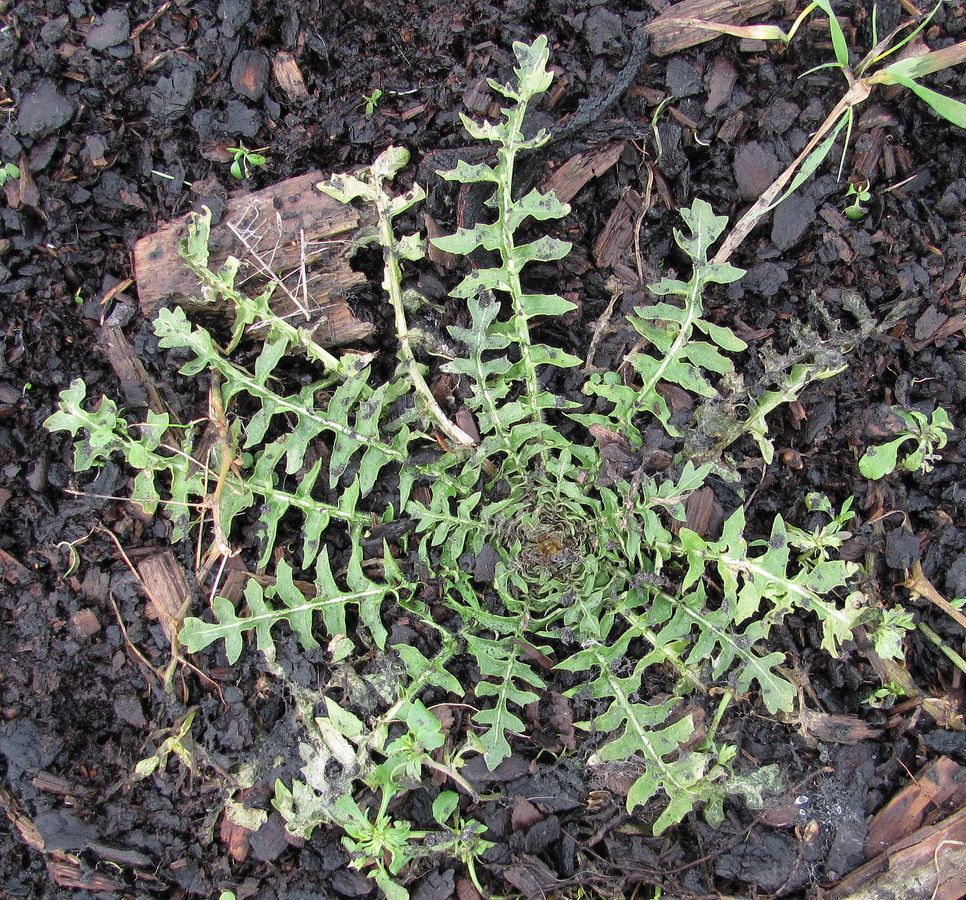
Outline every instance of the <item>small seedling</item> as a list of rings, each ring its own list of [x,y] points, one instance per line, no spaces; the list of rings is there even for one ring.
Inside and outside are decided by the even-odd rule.
[[[59,550],[64,549],[68,556],[68,568],[63,572],[62,577],[66,579],[75,573],[79,567],[80,563],[80,557],[77,547],[88,540],[93,532],[93,529],[83,536],[74,541],[59,541],[55,548]]]
[[[846,199],[852,198],[852,203],[844,209],[844,213],[847,218],[853,221],[860,221],[867,213],[867,209],[860,204],[868,202],[871,198],[870,186],[868,180],[850,184],[846,193]]]
[[[899,606],[882,610],[879,622],[871,636],[876,654],[882,659],[900,661],[905,659],[902,644],[907,632],[916,629],[916,624],[912,614]]]
[[[809,532],[791,525],[787,526],[789,541],[800,553],[799,560],[804,564],[813,565],[830,559],[830,551],[838,551],[846,540],[851,537],[851,532],[844,528],[855,515],[851,510],[854,497],[848,497],[843,503],[838,513],[835,512],[828,498],[818,492],[808,493],[805,499],[806,509],[811,513],[823,513],[829,517],[829,522]]]
[[[134,775],[136,782],[149,777],[157,770],[163,771],[171,754],[176,755],[189,770],[194,771],[195,766],[190,737],[186,743],[197,709],[190,711],[178,728],[170,730],[170,734],[157,749],[154,754],[139,761],[135,766]]]
[[[934,463],[939,457],[936,451],[944,447],[948,439],[948,433],[953,427],[946,411],[939,406],[930,417],[916,410],[907,410],[900,407],[892,407],[892,411],[903,421],[905,427],[893,440],[881,445],[870,447],[859,461],[859,470],[863,476],[872,480],[878,480],[892,473],[899,467],[904,471],[926,473],[932,471]],[[916,447],[899,461],[899,449],[909,441],[915,441]]]
[[[350,868],[370,870],[370,875],[383,891],[388,900],[407,900],[409,894],[398,882],[396,877],[404,866],[419,854],[417,842],[425,836],[425,832],[414,830],[408,822],[393,819],[388,811],[389,804],[397,792],[391,778],[381,781],[381,802],[373,820],[349,794],[342,795],[334,806],[345,834],[342,843],[352,858]]]
[[[439,793],[433,803],[432,808],[433,817],[449,834],[449,838],[437,849],[449,852],[464,864],[474,885],[481,896],[485,896],[485,892],[478,877],[475,866],[476,859],[494,845],[482,837],[488,828],[474,820],[463,820],[459,810],[459,797],[455,791],[445,790]],[[450,824],[450,820],[455,812],[455,824]]]
[[[365,114],[367,118],[371,118],[377,108],[382,96],[382,90],[376,87],[371,94],[362,96],[365,104]]]
[[[242,141],[237,147],[227,147],[227,151],[233,158],[230,170],[233,177],[242,180],[249,177],[253,169],[257,169],[266,165],[267,159],[262,153],[267,147],[252,149],[246,148]]]
[[[896,700],[905,696],[905,692],[901,686],[893,682],[889,682],[884,686],[870,693],[862,702],[875,709],[890,709],[894,704]]]
[[[19,167],[12,163],[4,163],[0,162],[0,187],[2,187],[8,182],[6,181],[19,178],[21,174]]]

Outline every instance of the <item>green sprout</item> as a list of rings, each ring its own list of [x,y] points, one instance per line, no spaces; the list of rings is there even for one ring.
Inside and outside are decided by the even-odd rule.
[[[156,771],[163,771],[170,755],[175,754],[190,771],[195,771],[195,764],[193,750],[193,745],[189,737],[192,724],[197,713],[197,709],[192,709],[185,717],[180,726],[169,730],[169,735],[152,755],[142,759],[136,764],[134,771],[134,780],[139,781],[149,777]]]
[[[868,181],[863,181],[856,183],[850,183],[846,192],[846,199],[853,198],[852,203],[845,208],[844,213],[847,218],[853,221],[859,221],[866,215],[867,209],[860,204],[868,202],[871,198],[870,185]]]
[[[375,88],[370,95],[363,95],[363,100],[365,104],[365,114],[367,118],[371,118],[377,108],[383,93],[381,89]]]
[[[233,158],[230,170],[233,177],[242,180],[249,177],[253,169],[257,169],[266,165],[268,159],[261,153],[268,148],[248,149],[241,140],[237,147],[227,147],[227,151]]]
[[[464,864],[473,883],[479,893],[485,897],[485,892],[477,874],[475,866],[476,859],[492,847],[493,843],[484,839],[483,835],[487,830],[486,826],[474,820],[464,820],[459,811],[459,796],[455,791],[445,790],[439,793],[432,805],[433,818],[450,833],[448,839],[438,846],[437,850],[449,852]],[[454,825],[447,824],[454,812],[456,813]]]
[[[867,705],[875,709],[890,709],[894,704],[896,700],[905,696],[905,691],[901,686],[893,682],[889,682],[884,686],[879,688],[868,695],[862,702]]]
[[[916,624],[911,613],[899,606],[882,610],[877,626],[870,636],[876,653],[881,659],[902,661],[905,657],[902,644],[906,632],[916,629]]]
[[[807,494],[804,505],[809,512],[823,513],[830,519],[827,523],[812,530],[807,531],[791,525],[786,526],[790,544],[800,551],[799,560],[804,564],[813,565],[830,559],[830,551],[838,551],[852,535],[844,526],[856,515],[851,510],[854,497],[848,497],[843,503],[838,513],[835,513],[828,498],[817,492]]]
[[[939,458],[936,451],[944,447],[948,439],[948,433],[953,427],[946,411],[938,406],[929,418],[919,411],[893,406],[892,410],[906,426],[894,439],[884,444],[870,447],[859,461],[859,470],[863,476],[872,480],[878,480],[892,473],[899,467],[904,471],[926,473],[932,471],[934,462]],[[899,450],[909,441],[915,441],[915,448],[899,461]]]
[[[12,163],[3,163],[0,160],[0,187],[2,187],[6,184],[8,180],[13,180],[19,178],[21,174],[19,167]]]
[[[405,865],[418,855],[416,843],[426,836],[426,832],[414,830],[409,823],[392,818],[388,810],[390,801],[396,796],[396,787],[390,778],[381,780],[380,804],[374,818],[370,820],[369,816],[348,793],[339,798],[334,805],[334,811],[345,834],[342,843],[352,858],[349,867],[357,869],[370,869],[370,875],[389,900],[407,900],[409,894],[399,883],[397,877]]]

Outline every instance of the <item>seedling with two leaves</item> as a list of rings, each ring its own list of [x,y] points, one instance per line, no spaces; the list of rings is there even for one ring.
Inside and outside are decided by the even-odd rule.
[[[232,158],[230,171],[233,177],[239,180],[243,180],[249,177],[253,170],[263,167],[267,164],[267,157],[262,154],[268,147],[253,149],[247,148],[243,142],[239,142],[238,146],[229,147],[225,148]]]
[[[868,202],[871,198],[870,185],[868,181],[863,181],[849,184],[846,194],[846,199],[852,198],[852,202],[844,208],[844,213],[847,218],[853,221],[858,221],[865,217],[867,210],[862,204]]]
[[[369,95],[363,95],[363,100],[365,108],[365,112],[366,118],[371,118],[377,109],[383,93],[380,88],[375,88]]]
[[[136,765],[134,771],[134,780],[141,780],[149,777],[158,770],[163,771],[169,758],[173,754],[178,758],[186,768],[193,772],[196,767],[195,756],[193,746],[189,736],[192,725],[197,713],[197,709],[192,709],[184,718],[179,727],[169,730],[169,735],[165,738],[153,754],[140,760]]]

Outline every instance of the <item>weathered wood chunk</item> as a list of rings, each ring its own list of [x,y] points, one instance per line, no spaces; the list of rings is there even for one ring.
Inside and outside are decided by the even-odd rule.
[[[731,24],[740,24],[765,16],[775,5],[774,0],[684,0],[666,9],[644,28],[651,38],[651,52],[659,56],[665,56],[713,39],[719,36],[718,32],[700,26],[695,22]]]
[[[543,192],[553,191],[561,202],[569,203],[590,180],[599,176],[611,168],[619,158],[625,147],[625,142],[618,142],[587,152],[579,153],[572,157],[555,171],[542,187]]]
[[[613,266],[632,245],[634,225],[643,206],[643,199],[634,189],[627,189],[615,206],[604,228],[595,242],[593,250],[595,261],[599,267]]]
[[[218,268],[230,254],[243,261],[242,275],[247,292],[260,291],[270,279],[278,283],[272,306],[279,315],[308,310],[312,321],[321,321],[315,340],[326,346],[351,343],[370,334],[373,326],[354,317],[343,296],[350,288],[363,282],[365,276],[350,269],[348,256],[354,234],[360,225],[360,216],[354,208],[339,203],[314,188],[324,175],[315,170],[256,192],[238,192],[229,198],[222,221],[212,226],[209,246],[211,267]],[[140,305],[145,316],[152,317],[162,303],[170,301],[190,308],[198,290],[197,280],[181,259],[177,244],[185,235],[189,218],[186,214],[138,241],[133,252]]]

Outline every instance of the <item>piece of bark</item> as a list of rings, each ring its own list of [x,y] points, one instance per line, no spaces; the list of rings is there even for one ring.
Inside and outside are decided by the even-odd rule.
[[[615,206],[605,226],[595,242],[593,250],[594,258],[599,267],[613,266],[633,244],[633,228],[643,205],[642,196],[632,189],[627,189]]]
[[[273,60],[273,74],[277,83],[290,101],[295,101],[304,97],[308,94],[304,78],[294,57],[291,53],[284,51],[278,51]]]
[[[474,80],[469,86],[463,96],[463,104],[468,113],[472,115],[482,115],[487,111],[492,100],[492,95],[485,78],[481,76]]]
[[[611,168],[616,163],[624,149],[626,142],[617,142],[588,152],[578,153],[557,169],[541,188],[543,192],[553,191],[561,202],[569,203],[590,180],[599,176]]]
[[[407,122],[421,115],[427,108],[427,103],[419,103],[408,108],[401,113],[400,116],[401,121]]]
[[[859,144],[853,158],[852,169],[856,176],[862,180],[870,182],[875,181],[882,158],[886,135],[886,129],[882,127],[874,127],[864,136],[864,140]]]
[[[171,423],[177,423],[177,418],[161,399],[157,386],[128,341],[120,326],[105,326],[101,328],[98,344],[108,359],[119,381],[125,404],[130,407],[140,407],[147,406],[156,413],[168,413]]]
[[[938,808],[962,788],[966,775],[960,765],[948,757],[943,756],[929,763],[872,818],[865,846],[866,857],[870,858],[897,843],[920,827],[929,808]]]
[[[8,583],[16,585],[22,585],[31,580],[31,575],[30,570],[17,559],[5,550],[0,549],[0,578]]]
[[[101,624],[91,609],[81,609],[71,615],[71,623],[76,633],[83,638],[88,638],[101,631]]]
[[[5,191],[8,205],[13,209],[18,209],[22,207],[30,207],[37,208],[40,204],[40,194],[29,165],[29,159],[26,153],[22,153],[19,160],[20,175],[15,179],[8,179],[5,187]]]
[[[722,512],[713,490],[710,486],[705,486],[691,493],[685,503],[686,525],[690,530],[703,537],[709,534],[713,523],[722,519]],[[676,519],[672,524],[672,528],[676,526],[675,533],[679,532],[681,524]]]
[[[538,822],[542,821],[545,817],[543,813],[522,795],[516,795],[511,813],[511,827],[514,832],[525,831]]]
[[[665,56],[708,41],[720,36],[718,32],[694,25],[690,20],[699,20],[706,23],[743,24],[749,20],[764,17],[775,5],[774,0],[747,0],[743,2],[736,0],[683,0],[667,9],[645,26],[645,31],[651,38],[651,52],[658,56]]]
[[[704,107],[705,113],[710,114],[730,100],[733,89],[737,79],[737,70],[727,57],[719,53],[712,62],[707,98]]]
[[[456,884],[456,892],[457,900],[482,900],[482,896],[469,878],[458,878]]]
[[[182,568],[170,550],[160,552],[137,562],[138,573],[149,599],[152,614],[159,622],[169,643],[180,625],[184,614],[185,599],[188,595],[188,585]]]
[[[32,784],[39,790],[45,793],[67,797],[85,797],[91,794],[90,789],[75,784],[61,777],[46,771],[42,769],[32,780]]]
[[[912,343],[911,347],[917,351],[920,351],[930,344],[935,344],[939,347],[949,337],[962,330],[966,330],[966,313],[961,313],[958,315],[946,318],[939,327],[924,340]]]
[[[459,263],[456,255],[440,249],[433,243],[433,239],[448,235],[447,229],[441,227],[429,213],[423,211],[423,221],[427,236],[427,258],[436,265],[449,271],[456,269]]]
[[[230,82],[233,90],[240,95],[252,101],[258,101],[263,97],[267,86],[269,71],[269,62],[263,53],[258,50],[242,50],[235,58],[230,71]]]
[[[243,595],[244,588],[250,576],[246,569],[233,567],[231,563],[236,561],[238,557],[232,557],[217,594],[230,600],[233,604],[237,604],[241,599]]]
[[[324,322],[314,338],[326,347],[355,341],[371,332],[372,326],[355,318],[343,297],[348,289],[365,281],[365,276],[350,269],[348,254],[352,236],[360,224],[360,215],[351,205],[342,205],[314,187],[324,176],[315,170],[256,192],[238,191],[229,198],[222,222],[212,226],[209,245],[210,267],[217,270],[230,254],[244,261],[239,281],[257,271],[246,248],[228,225],[233,224],[239,230],[252,229],[263,259],[271,259],[271,270],[302,299],[301,287],[296,292],[296,274],[306,260],[307,296],[312,317]],[[186,214],[138,241],[133,252],[140,306],[149,319],[167,299],[190,308],[197,308],[198,281],[182,260],[177,246],[185,234],[189,218]],[[280,315],[289,316],[297,308],[283,290],[276,290],[272,308]],[[267,280],[259,276],[246,281],[246,291],[260,291]]]
[[[22,811],[16,798],[0,786],[0,812],[14,827],[24,842],[33,849],[41,852],[45,851],[45,841],[33,821]]]
[[[253,832],[249,829],[231,821],[227,813],[223,813],[219,828],[219,839],[226,847],[234,862],[241,864],[247,859],[249,848],[249,842],[250,836]]]
[[[826,894],[829,900],[877,900],[884,897],[922,897],[934,900],[956,900],[966,895],[966,809],[961,809],[935,825],[921,828],[853,871]]]
[[[120,891],[124,885],[100,873],[92,871],[84,871],[78,859],[70,854],[55,854],[60,858],[48,858],[47,863],[48,876],[60,887],[88,891],[95,893]]]
[[[325,305],[325,315],[315,327],[313,334],[314,341],[324,348],[358,343],[371,335],[374,330],[373,325],[355,316],[347,303],[342,300],[335,300]]]
[[[743,128],[745,123],[745,115],[740,109],[733,114],[727,117],[723,122],[717,133],[717,138],[726,144],[730,144],[734,142]]]
[[[825,743],[835,743],[847,745],[855,744],[861,741],[878,737],[882,731],[871,728],[857,716],[833,714],[818,712],[803,708],[798,716],[798,720],[805,736]]]

